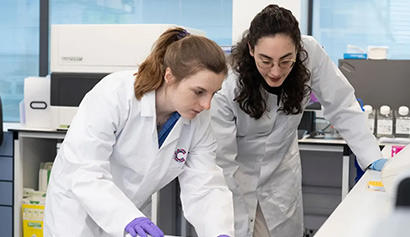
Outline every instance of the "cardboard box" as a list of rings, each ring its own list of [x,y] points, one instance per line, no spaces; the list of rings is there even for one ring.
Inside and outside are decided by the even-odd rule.
[[[44,205],[38,204],[22,204],[23,229],[23,237],[43,237],[43,229],[44,225],[43,221],[44,213]]]

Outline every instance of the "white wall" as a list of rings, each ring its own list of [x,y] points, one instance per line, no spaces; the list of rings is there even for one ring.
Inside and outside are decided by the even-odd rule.
[[[307,9],[302,9],[305,5],[306,0],[277,0],[273,1],[263,0],[252,0],[254,1],[246,0],[233,0],[232,5],[233,10],[232,33],[232,44],[234,44],[241,39],[243,32],[248,29],[251,21],[257,13],[261,11],[266,6],[273,3],[288,9],[292,11],[293,15],[297,18],[300,23],[302,32],[305,32],[304,23],[307,21],[303,19],[301,23],[301,18],[307,16],[303,11]]]

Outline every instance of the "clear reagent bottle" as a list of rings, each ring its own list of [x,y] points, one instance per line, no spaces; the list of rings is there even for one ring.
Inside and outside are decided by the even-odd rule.
[[[395,130],[395,135],[398,137],[410,137],[410,121],[409,108],[406,106],[400,106],[395,115],[396,115]]]
[[[368,122],[369,127],[372,134],[375,134],[375,111],[374,111],[372,106],[370,105],[364,105],[363,107],[364,111],[366,114]]]
[[[380,107],[379,112],[377,116],[377,136],[380,137],[393,137],[393,117],[392,112],[389,106],[388,105],[384,105]]]

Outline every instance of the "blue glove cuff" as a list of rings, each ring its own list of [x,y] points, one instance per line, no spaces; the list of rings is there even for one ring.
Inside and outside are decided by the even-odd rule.
[[[370,169],[378,171],[381,171],[387,161],[388,160],[383,158],[378,160],[377,160],[372,163],[369,167]]]

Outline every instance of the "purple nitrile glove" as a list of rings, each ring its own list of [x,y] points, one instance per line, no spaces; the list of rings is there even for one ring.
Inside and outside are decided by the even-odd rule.
[[[225,235],[220,235],[217,237],[229,237],[231,236]]]
[[[152,223],[150,219],[145,217],[138,217],[140,218],[136,218],[132,221],[125,227],[125,231],[129,233],[131,236],[136,237],[137,235],[143,237],[147,237],[147,234],[149,234],[153,237],[164,237],[164,233],[153,223]]]

